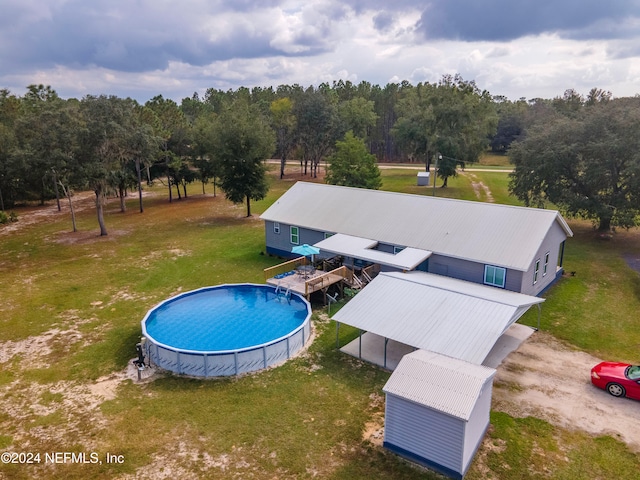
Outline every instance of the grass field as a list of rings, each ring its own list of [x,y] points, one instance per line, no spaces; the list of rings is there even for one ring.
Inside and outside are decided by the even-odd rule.
[[[52,211],[38,222],[29,223],[36,209],[17,210],[22,227],[11,233],[0,233],[2,293],[0,318],[0,450],[19,452],[97,452],[103,464],[0,464],[0,479],[126,478],[431,479],[440,477],[406,463],[382,448],[364,432],[380,431],[385,404],[381,389],[390,374],[341,354],[335,350],[335,327],[320,306],[314,312],[315,338],[307,353],[279,367],[244,377],[205,381],[169,375],[144,384],[122,379],[122,373],[135,355],[142,316],[156,303],[178,292],[220,283],[263,282],[263,269],[280,261],[264,254],[264,227],[258,216],[301,176],[294,168],[282,181],[273,176],[268,198],[252,205],[253,218],[245,218],[245,206],[229,204],[220,193],[213,198],[211,185],[203,197],[199,184],[191,188],[189,198],[169,204],[161,186],[149,189],[143,214],[138,214],[134,197],[128,200],[129,210],[122,215],[114,198],[107,207],[106,221],[109,235],[100,239],[90,197],[78,213],[79,232],[72,234],[69,213]],[[636,361],[640,337],[636,316],[640,308],[640,277],[623,262],[622,254],[640,254],[638,231],[620,231],[609,240],[600,239],[586,222],[571,221],[576,237],[568,241],[564,268],[577,272],[548,291],[541,327],[574,347],[608,359]],[[612,437],[595,438],[578,431],[565,430],[533,417],[514,418],[501,412],[492,412],[492,428],[469,473],[469,479],[574,478],[637,478],[640,464],[637,455]],[[472,200],[487,200],[476,193],[472,183],[487,184],[496,202],[518,204],[506,194],[507,173],[470,172],[450,179],[448,189],[436,188],[435,195]],[[432,195],[430,187],[417,187],[414,170],[383,170],[384,190]],[[350,329],[340,328],[342,344],[357,334]],[[106,463],[106,454],[121,455],[124,463]],[[536,315],[527,315],[522,322],[535,324]]]

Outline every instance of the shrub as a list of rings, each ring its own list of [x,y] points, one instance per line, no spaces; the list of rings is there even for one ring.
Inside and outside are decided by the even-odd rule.
[[[6,212],[0,210],[0,224],[6,224],[12,222],[16,222],[18,221],[18,217],[16,213],[15,212],[11,212],[8,216]]]

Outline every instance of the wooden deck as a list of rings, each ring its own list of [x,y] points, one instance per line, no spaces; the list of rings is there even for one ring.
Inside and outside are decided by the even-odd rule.
[[[297,273],[278,278],[274,276],[266,279],[266,283],[275,286],[298,293],[304,296],[308,301],[310,296],[313,292],[322,291],[325,293],[330,286],[341,282],[345,282],[351,285],[353,278],[353,272],[344,265],[334,270],[328,272],[318,271],[306,275]],[[288,267],[295,265],[296,260],[264,270],[265,276],[275,271],[282,270],[281,268],[275,269],[284,265]],[[276,275],[280,275],[287,271],[295,271],[295,269],[285,271]],[[342,285],[340,287],[342,291]]]

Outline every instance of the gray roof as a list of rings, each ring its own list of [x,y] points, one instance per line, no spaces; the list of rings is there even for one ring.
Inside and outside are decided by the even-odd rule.
[[[481,364],[494,346],[499,337],[533,305],[542,303],[545,299],[434,274],[419,272],[402,273],[398,272],[386,272],[379,275],[333,316],[334,320],[411,346],[477,364]]]
[[[459,360],[423,350],[418,350],[404,356],[383,388],[385,393],[394,395],[458,418],[468,421],[485,384],[495,376],[496,370],[480,365],[475,365]]]
[[[297,182],[261,215],[263,219],[331,233],[339,233],[396,245],[410,247],[452,257],[524,271],[529,269],[536,253],[550,229],[557,222],[568,237],[572,232],[560,214],[556,211],[450,199],[303,182]]]

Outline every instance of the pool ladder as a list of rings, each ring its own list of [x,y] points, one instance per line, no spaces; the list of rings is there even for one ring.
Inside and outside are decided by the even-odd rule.
[[[280,301],[281,299],[285,299],[289,302],[290,302],[291,292],[290,293],[290,288],[287,288],[283,293],[283,290],[280,285],[278,285],[275,290],[276,298]]]

